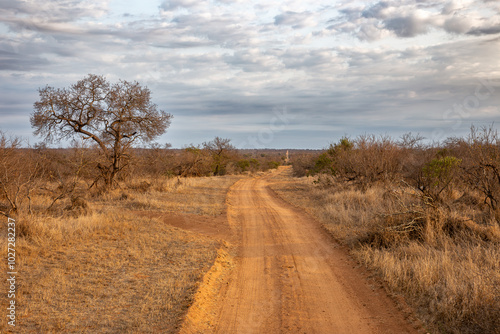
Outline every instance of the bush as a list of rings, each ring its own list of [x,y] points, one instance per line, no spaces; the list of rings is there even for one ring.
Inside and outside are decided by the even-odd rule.
[[[452,182],[458,177],[459,169],[462,160],[451,156],[445,156],[447,157],[436,158],[427,163],[423,168],[418,187],[425,195],[430,197],[435,201],[439,201],[441,193],[446,190],[448,190]]]
[[[479,191],[483,194],[485,203],[494,211],[499,210],[500,192],[500,139],[496,130],[491,127],[486,127],[479,129],[472,127],[470,135],[467,139],[465,152],[466,158],[463,165],[463,170],[465,179],[469,186]]]
[[[293,176],[298,177],[302,177],[316,174],[315,169],[316,161],[318,158],[318,152],[311,152],[309,153],[305,153],[295,154],[291,159],[291,163],[293,172]]]
[[[269,168],[272,169],[277,169],[281,164],[280,162],[272,161],[271,160],[268,164]]]
[[[402,151],[394,141],[388,137],[379,137],[364,135],[357,138],[353,141],[345,137],[340,140],[337,144],[331,146],[316,159],[312,173],[315,174],[326,174],[335,177],[338,182],[345,182],[355,184],[363,189],[365,189],[375,182],[393,180],[398,177],[398,173],[402,170]]]

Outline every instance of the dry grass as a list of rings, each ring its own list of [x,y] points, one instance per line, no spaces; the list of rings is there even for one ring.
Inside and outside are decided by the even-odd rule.
[[[17,320],[16,333],[166,333],[175,332],[192,301],[200,279],[213,263],[219,246],[216,240],[170,226],[160,218],[154,218],[144,210],[160,212],[175,211],[182,220],[182,213],[216,216],[224,213],[226,191],[238,179],[232,177],[170,180],[137,180],[101,196],[87,196],[85,212],[71,209],[71,200],[60,201],[51,214],[17,218],[18,235],[16,244],[18,280],[16,301],[17,307]],[[6,225],[2,224],[0,248],[6,254]],[[34,204],[44,206],[49,200],[41,195],[33,197]],[[10,331],[5,315],[0,322],[0,332]],[[0,297],[2,306],[7,304],[7,297],[4,292]],[[4,262],[1,269],[7,273]]]
[[[388,250],[365,247],[355,250],[356,256],[369,266],[376,268],[392,290],[402,292],[412,300],[414,305],[420,309],[420,314],[425,321],[441,332],[448,333],[494,333],[499,331],[500,303],[499,299],[500,270],[498,245],[462,247],[451,244],[446,249],[438,249],[415,242]]]
[[[127,183],[121,188],[108,193],[99,200],[102,205],[109,205],[118,206],[135,210],[158,210],[172,212],[179,212],[204,215],[215,216],[222,214],[225,209],[225,198],[228,188],[242,177],[236,176],[219,177],[179,178],[150,180],[146,179],[136,179]]]
[[[313,178],[292,179],[288,177],[276,180],[273,189],[292,204],[303,208],[317,218],[336,239],[350,246],[356,258],[378,272],[392,292],[404,295],[409,303],[415,307],[419,316],[433,332],[452,333],[500,333],[500,228],[498,224],[480,225],[464,217],[464,212],[456,212],[428,214],[414,226],[420,227],[411,233],[402,233],[397,228],[406,217],[390,216],[381,219],[381,213],[400,211],[400,203],[394,200],[394,196],[389,196],[387,189],[381,186],[375,186],[364,191],[339,187],[321,188],[313,183]],[[399,193],[406,203],[410,203],[412,195]]]

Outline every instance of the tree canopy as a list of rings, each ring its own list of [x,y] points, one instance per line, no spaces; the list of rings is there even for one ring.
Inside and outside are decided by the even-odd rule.
[[[113,84],[107,81],[104,76],[91,74],[67,88],[54,88],[49,86],[39,89],[40,100],[34,103],[34,112],[30,119],[35,135],[41,135],[47,142],[79,136],[86,140],[91,140],[99,147],[106,161],[98,164],[103,179],[107,185],[111,185],[116,174],[127,164],[128,156],[128,150],[137,143],[146,143],[152,141],[166,131],[170,124],[172,115],[161,110],[151,100],[151,92],[147,87],[143,87],[137,82],[130,82],[122,80]]]

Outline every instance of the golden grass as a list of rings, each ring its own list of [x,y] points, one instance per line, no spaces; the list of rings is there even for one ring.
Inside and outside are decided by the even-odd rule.
[[[370,266],[377,268],[391,289],[402,292],[413,300],[414,305],[421,309],[421,313],[427,323],[431,323],[442,332],[459,333],[493,333],[498,330],[500,269],[498,246],[455,247],[451,245],[445,250],[428,247],[419,243],[414,242],[391,250],[382,250],[364,246],[354,251],[357,257]]]
[[[215,259],[219,245],[216,240],[170,226],[159,218],[154,218],[145,211],[141,216],[141,210],[167,211],[215,216],[225,212],[225,199],[227,190],[238,178],[232,177],[156,181],[152,180],[136,180],[102,196],[88,197],[89,213],[77,217],[65,209],[70,204],[69,199],[59,202],[51,214],[17,218],[18,235],[16,244],[18,280],[16,303],[18,307],[16,333],[167,333],[176,332],[191,302],[201,278],[210,267]],[[0,249],[6,254],[6,230],[4,225],[1,230]],[[33,197],[34,204],[43,207],[50,200],[39,195]],[[0,333],[11,330],[4,315],[0,322]],[[0,296],[0,305],[7,305],[7,296],[4,292]],[[150,186],[133,187],[141,182],[147,182]],[[0,268],[7,273],[5,260]]]
[[[464,216],[464,212],[453,212],[445,217],[426,216],[423,221],[423,227],[415,238],[403,238],[396,232],[391,232],[380,218],[380,214],[397,211],[399,207],[387,194],[387,190],[381,186],[376,186],[364,191],[339,187],[335,188],[322,188],[313,183],[313,178],[292,179],[288,176],[281,179],[277,177],[273,189],[282,197],[293,204],[303,208],[318,219],[329,232],[339,241],[350,246],[353,254],[358,260],[377,271],[392,292],[404,295],[406,300],[416,309],[419,316],[432,331],[446,333],[500,333],[500,228],[498,224],[480,225],[466,219],[462,223],[459,218]],[[375,242],[373,236],[384,239],[385,243]]]
[[[154,180],[140,179],[136,179],[127,183],[120,189],[116,189],[106,194],[101,200],[101,205],[113,205],[135,210],[158,210],[170,212],[179,212],[215,216],[224,213],[225,207],[225,196],[229,187],[242,177],[238,176],[225,176],[219,177],[178,178]]]

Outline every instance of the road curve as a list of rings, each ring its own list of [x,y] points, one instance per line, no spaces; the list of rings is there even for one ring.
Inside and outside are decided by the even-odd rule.
[[[215,323],[215,333],[350,333],[417,333],[380,287],[373,287],[353,265],[352,261],[324,232],[308,215],[283,201],[268,188],[269,176],[239,180],[232,188],[228,196],[228,220],[237,231],[241,243],[236,267],[222,297]]]

